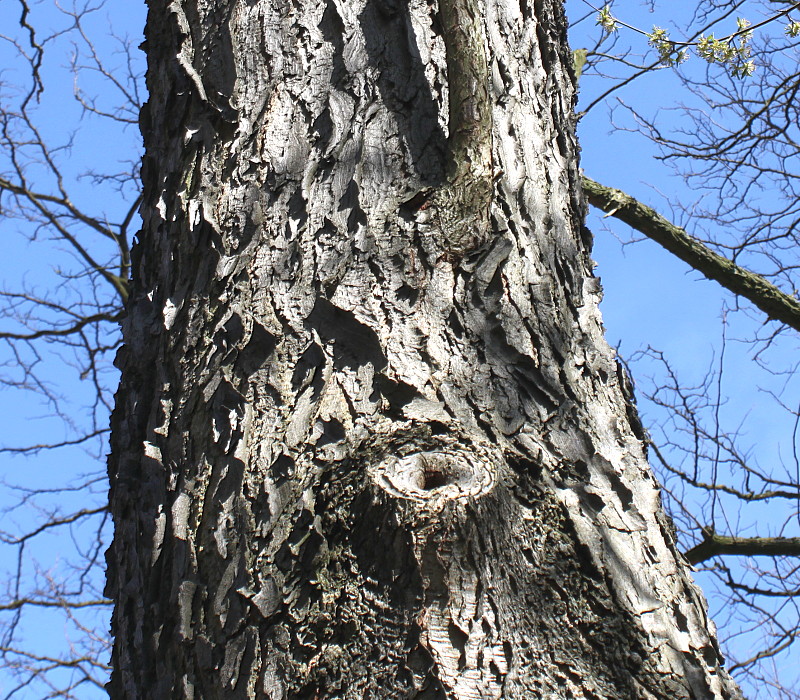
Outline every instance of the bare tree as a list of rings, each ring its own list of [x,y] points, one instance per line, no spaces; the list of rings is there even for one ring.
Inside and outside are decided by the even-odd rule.
[[[91,687],[101,692],[107,677],[109,601],[103,596],[104,552],[108,542],[107,481],[102,464],[107,448],[108,418],[118,374],[111,364],[119,342],[119,323],[127,296],[132,228],[138,226],[139,185],[136,141],[139,103],[139,61],[128,39],[114,36],[102,3],[75,3],[69,8],[39,8],[21,0],[3,5],[2,53],[7,69],[0,84],[0,217],[7,254],[0,297],[2,360],[1,382],[9,405],[17,404],[19,415],[9,415],[0,452],[17,469],[9,469],[3,497],[2,546],[6,583],[0,595],[0,650],[3,672],[0,682],[3,697],[89,697]],[[87,141],[106,140],[105,159],[86,162]],[[32,632],[43,625],[59,633],[43,635]],[[36,431],[23,426],[36,419]]]
[[[42,517],[4,533],[5,541],[17,551],[18,566],[3,604],[8,615],[4,656],[8,669],[18,669],[18,689],[24,694],[41,682],[51,695],[71,696],[104,682],[105,617],[86,617],[86,612],[106,605],[97,585],[105,533],[105,479],[91,466],[105,451],[105,421],[115,377],[109,359],[117,344],[116,328],[127,293],[130,232],[138,202],[137,166],[133,162],[118,171],[86,172],[94,186],[113,193],[102,204],[119,203],[105,211],[72,190],[74,173],[65,156],[75,151],[80,132],[55,141],[39,120],[47,106],[46,57],[52,55],[59,41],[75,41],[71,70],[79,78],[75,94],[84,115],[84,134],[106,120],[120,126],[138,121],[137,69],[127,41],[120,42],[121,54],[110,60],[94,43],[88,21],[101,15],[100,8],[85,3],[65,13],[66,25],[51,34],[35,31],[30,6],[20,1],[19,35],[5,37],[15,54],[26,61],[28,84],[20,90],[4,85],[4,146],[10,158],[2,174],[2,214],[36,245],[56,242],[69,261],[58,263],[62,279],[43,291],[43,284],[10,286],[5,290],[7,331],[4,336],[11,358],[5,378],[11,388],[37,391],[64,434],[33,444],[11,444],[6,451],[23,455],[45,452],[54,447],[86,449],[86,478],[65,487],[44,488],[19,483],[13,490],[20,496],[8,512],[30,514],[34,502]],[[773,684],[775,680],[765,672],[764,658],[783,651],[793,639],[794,569],[785,554],[794,544],[789,523],[776,523],[770,537],[743,537],[716,530],[718,520],[702,516],[708,511],[686,496],[687,487],[710,494],[711,512],[734,512],[719,503],[720,493],[748,503],[773,498],[788,500],[797,498],[797,479],[760,469],[728,431],[713,422],[715,372],[696,391],[686,390],[668,370],[648,394],[655,404],[686,408],[674,412],[666,431],[651,446],[672,500],[667,502],[686,539],[683,544],[691,561],[705,564],[725,584],[713,605],[736,603],[741,625],[768,629],[768,643],[751,658],[741,658],[732,669]],[[725,271],[762,272],[746,278],[757,287],[749,299],[767,314],[790,324],[796,305],[791,284],[793,265],[776,231],[750,239],[750,250],[773,261],[771,269],[756,265],[744,250],[693,230],[690,237],[650,211],[641,227],[667,229],[679,249],[701,252],[688,262],[699,269],[716,255]],[[72,626],[76,647],[70,654],[43,655],[24,645],[22,631],[33,609],[57,610]],[[51,533],[81,526],[76,554],[65,571],[28,569],[36,542]],[[72,366],[91,388],[83,404],[72,395],[65,397],[54,381],[46,358],[55,356],[59,366]],[[426,186],[408,205],[423,211],[445,209],[458,190]],[[604,55],[633,70],[618,78],[621,84],[658,66],[657,59],[638,60],[629,49],[623,59],[606,47]],[[755,546],[775,557],[773,567],[728,567],[729,554],[751,555]],[[459,166],[468,161],[475,132],[467,130],[461,148],[450,145],[450,178],[457,181]],[[592,194],[592,182],[584,180],[589,197],[608,197],[616,214],[624,216],[625,201],[635,209],[641,205],[605,188]],[[698,8],[698,21],[708,26],[729,7]],[[740,484],[719,483],[719,467],[735,465]],[[464,192],[480,203],[487,178],[480,176]],[[599,49],[588,53],[587,77],[598,70]],[[750,144],[751,162],[760,163],[757,138]],[[726,223],[720,204],[716,219],[705,211],[700,218]],[[686,464],[710,465],[703,474],[685,470]],[[486,210],[480,204],[471,216],[473,221],[485,220]],[[689,155],[696,144],[683,143],[674,155]],[[89,74],[103,79],[112,88],[97,89]],[[667,367],[663,354],[651,350],[645,354]],[[656,135],[657,125],[638,115],[650,134]],[[789,77],[776,71],[775,91]],[[774,164],[761,170],[764,178],[780,166]],[[711,87],[723,91],[724,73]],[[776,304],[791,316],[773,315]],[[775,97],[769,104],[779,109],[782,103]],[[711,424],[700,419],[711,410]],[[748,84],[732,81],[735,91]],[[749,231],[747,217],[738,220]],[[743,96],[744,105],[758,102]],[[84,419],[75,408],[86,408]],[[734,219],[738,208],[726,211]],[[779,600],[777,607],[762,601]]]

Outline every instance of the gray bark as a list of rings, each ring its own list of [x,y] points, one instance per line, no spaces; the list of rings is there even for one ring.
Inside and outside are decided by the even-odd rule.
[[[676,548],[600,323],[598,282],[592,275],[572,120],[573,92],[560,3],[555,0],[468,2],[483,13],[491,115],[491,204],[488,232],[474,208],[459,231],[452,177],[447,52],[434,0],[151,0],[147,31],[149,102],[141,118],[145,138],[143,228],[134,255],[134,279],[119,364],[124,374],[112,422],[111,501],[117,533],[108,554],[108,593],[114,600],[113,698],[740,698],[723,668],[704,602]]]

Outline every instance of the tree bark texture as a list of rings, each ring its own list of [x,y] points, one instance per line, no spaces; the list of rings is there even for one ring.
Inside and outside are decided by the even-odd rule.
[[[553,0],[326,0],[151,0],[147,31],[149,102],[141,116],[145,141],[143,227],[134,255],[134,278],[119,363],[123,376],[112,421],[111,504],[117,532],[108,554],[108,594],[115,599],[112,698],[347,698],[737,698],[738,691],[723,669],[705,604],[678,553],[603,334],[583,215],[565,23],[558,0]],[[465,41],[486,43],[460,77],[475,84],[455,101],[447,91],[456,76],[448,24],[461,11],[472,17]],[[453,165],[459,148],[471,162]],[[451,197],[465,177],[471,186]]]

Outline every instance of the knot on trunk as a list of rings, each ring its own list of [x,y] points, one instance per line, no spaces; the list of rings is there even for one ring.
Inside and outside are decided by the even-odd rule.
[[[378,485],[393,496],[420,502],[435,501],[442,502],[480,497],[493,489],[498,468],[481,454],[450,447],[428,451],[412,452],[401,457],[389,456],[373,469],[373,478]]]

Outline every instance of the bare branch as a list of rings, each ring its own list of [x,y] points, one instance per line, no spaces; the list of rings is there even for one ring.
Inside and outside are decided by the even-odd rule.
[[[72,609],[77,609],[110,605],[112,601],[106,599],[75,601],[60,601],[46,600],[27,598],[19,598],[8,604],[0,604],[0,611],[16,610],[27,606],[49,608],[63,608],[68,607]]]
[[[40,73],[44,54],[42,45],[37,42],[36,35],[34,27],[29,24],[28,19],[30,13],[30,9],[26,0],[19,0],[21,7],[20,26],[27,31],[31,48],[34,50],[34,56],[31,62],[32,82],[32,86],[30,91],[24,100],[22,106],[23,111],[34,96],[40,96],[44,89],[44,85],[42,81]]]
[[[771,319],[780,321],[800,332],[800,301],[786,294],[760,276],[741,267],[734,262],[719,255],[689,235],[681,228],[672,224],[654,210],[618,189],[606,187],[584,175],[583,186],[588,202],[622,221],[661,245],[709,279],[716,281],[733,293],[745,297]]]
[[[755,537],[745,538],[720,535],[709,530],[704,530],[704,539],[700,544],[685,552],[686,559],[692,564],[697,564],[719,555],[752,556],[800,556],[800,537]]]

